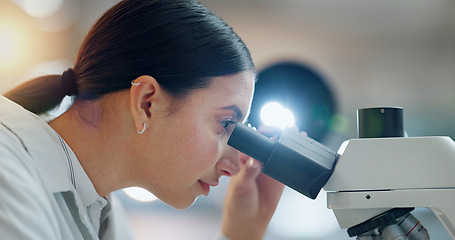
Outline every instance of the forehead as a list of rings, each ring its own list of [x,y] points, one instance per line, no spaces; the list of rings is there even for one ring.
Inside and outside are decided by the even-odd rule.
[[[226,76],[214,77],[212,82],[209,88],[211,91],[215,91],[219,94],[228,95],[233,95],[233,97],[242,98],[246,96],[250,96],[252,93],[254,87],[254,83],[255,77],[254,73],[250,71],[246,71]]]
[[[240,121],[247,116],[253,95],[255,76],[254,72],[250,71],[246,71],[226,76],[214,77],[211,83],[208,88],[201,89],[197,94],[204,102],[201,104],[217,109],[224,109],[233,110],[241,119],[236,119]]]

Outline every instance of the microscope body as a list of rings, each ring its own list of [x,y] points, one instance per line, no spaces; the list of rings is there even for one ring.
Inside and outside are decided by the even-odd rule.
[[[334,213],[341,228],[348,228],[349,236],[359,236],[363,232],[375,229],[364,229],[364,227],[375,228],[368,222],[376,217],[395,208],[402,208],[407,209],[415,207],[425,207],[429,209],[436,215],[452,238],[455,239],[455,208],[453,204],[455,200],[455,142],[449,137],[394,137],[390,138],[367,138],[353,139],[346,142],[344,152],[340,149],[340,156],[334,168],[333,173],[323,188],[327,193],[327,205]],[[376,223],[381,229],[381,224]]]
[[[322,188],[327,192],[327,207],[332,209],[341,228],[346,229],[349,236],[362,240],[426,240],[430,238],[428,231],[411,212],[416,206],[430,209],[440,221],[451,237],[455,240],[455,168],[455,143],[450,137],[405,137],[401,108],[387,107],[358,109],[358,138],[346,141],[337,153],[310,138],[286,129],[276,141],[263,136],[247,126],[238,123],[227,144],[265,164],[262,172],[314,200]]]

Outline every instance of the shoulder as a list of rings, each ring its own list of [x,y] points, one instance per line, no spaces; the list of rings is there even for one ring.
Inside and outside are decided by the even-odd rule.
[[[59,165],[58,160],[65,156],[64,152],[61,148],[62,143],[57,134],[45,121],[38,116],[30,112],[6,98],[0,96],[0,148],[10,153],[10,157],[14,156],[27,165],[35,165],[41,170],[41,165],[45,165],[55,169],[57,165],[64,168],[64,165]],[[33,160],[33,163],[27,160]]]
[[[36,128],[36,121],[27,111],[16,104],[0,96],[0,213],[0,223],[0,231],[5,239],[33,239],[37,236],[44,237],[41,239],[58,239],[59,234],[58,223],[55,218],[55,214],[54,205],[52,200],[53,196],[48,190],[42,180],[41,175],[36,165],[28,143],[30,140],[26,133]]]
[[[6,172],[24,171],[33,164],[30,164],[31,156],[22,136],[17,130],[22,125],[29,125],[22,123],[23,119],[21,115],[25,114],[26,110],[14,103],[4,97],[0,97],[0,159],[1,173]],[[5,170],[9,168],[9,171]]]
[[[40,175],[36,167],[32,164],[32,160],[26,150],[25,151],[19,143],[11,143],[16,140],[6,132],[0,129],[0,213],[0,223],[0,231],[5,239],[32,239],[38,236],[42,236],[48,239],[55,239],[58,234],[57,223],[54,218],[54,213],[52,201],[52,195],[48,193],[45,186],[42,183]]]

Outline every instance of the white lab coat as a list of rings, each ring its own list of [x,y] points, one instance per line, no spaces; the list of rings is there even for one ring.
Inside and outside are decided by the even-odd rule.
[[[93,239],[98,239],[101,209],[107,204],[106,199],[100,197],[71,149],[63,140],[44,120],[0,95],[0,234],[2,239],[66,240]],[[114,198],[110,200],[112,209],[105,239],[113,240],[118,239],[134,239],[132,232],[126,216],[118,201]]]

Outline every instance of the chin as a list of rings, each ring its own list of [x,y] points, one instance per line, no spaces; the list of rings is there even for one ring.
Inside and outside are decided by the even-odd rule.
[[[179,199],[178,200],[174,199],[170,201],[162,201],[164,202],[168,205],[176,209],[180,210],[184,210],[190,207],[196,202],[197,198],[196,196],[195,198]]]

